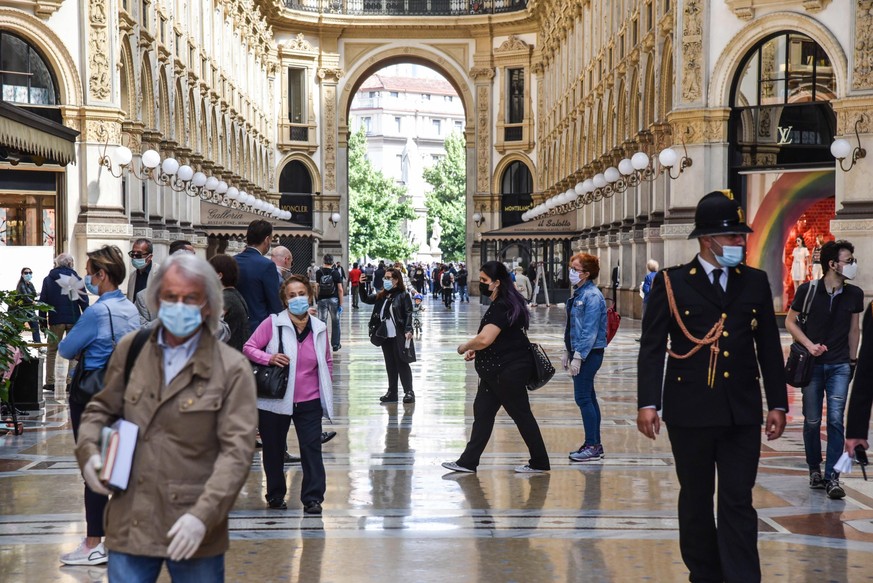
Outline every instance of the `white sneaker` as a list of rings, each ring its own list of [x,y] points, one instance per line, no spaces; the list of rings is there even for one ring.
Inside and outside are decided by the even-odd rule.
[[[108,556],[106,551],[102,542],[93,548],[87,548],[84,539],[75,550],[60,557],[60,561],[66,565],[86,565],[91,566],[104,564],[108,562]]]
[[[533,474],[544,473],[548,470],[544,470],[533,468],[528,465],[524,465],[522,466],[518,466],[514,468],[515,473],[529,474]]]
[[[475,470],[469,469],[459,465],[455,462],[444,462],[440,465],[445,468],[451,471],[456,472],[471,473],[475,473]]]

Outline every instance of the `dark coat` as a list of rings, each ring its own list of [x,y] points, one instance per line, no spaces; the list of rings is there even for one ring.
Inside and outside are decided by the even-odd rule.
[[[397,332],[397,339],[402,338],[404,333],[413,333],[413,328],[412,321],[413,309],[412,302],[409,294],[405,292],[391,293],[380,299],[377,294],[362,295],[359,299],[363,302],[374,306],[370,322],[371,323],[370,330],[374,329],[372,323],[378,325],[381,312],[384,302],[390,298],[392,302],[390,309],[393,315]]]
[[[707,345],[688,359],[668,358],[664,376],[665,356],[669,338],[671,350],[680,355],[687,354],[695,345],[686,336],[670,313],[663,271],[658,274],[653,283],[643,323],[638,364],[638,406],[662,409],[665,423],[679,427],[709,427],[758,424],[762,422],[761,376],[769,410],[779,408],[787,411],[788,405],[783,355],[767,274],[763,271],[743,265],[730,269],[723,304],[718,298],[704,269],[696,258],[690,263],[666,270],[669,275],[679,314],[690,334],[697,338],[703,338],[723,314],[727,315],[718,345],[720,351],[716,363],[714,387],[707,386],[711,352]],[[652,381],[663,378],[663,384]]]
[[[862,320],[863,337],[860,347],[851,395],[847,411],[845,437],[851,439],[867,439],[873,401],[873,302],[871,302],[863,313]]]
[[[248,307],[250,330],[255,330],[270,314],[282,312],[285,308],[282,304],[279,297],[279,281],[275,264],[269,259],[261,255],[257,249],[248,246],[244,251],[234,257],[239,268],[239,275],[236,287],[243,297]]]
[[[48,325],[67,324],[76,324],[83,310],[89,306],[88,296],[79,295],[79,299],[75,302],[70,300],[69,296],[63,293],[57,281],[61,275],[74,276],[79,279],[81,278],[76,271],[69,267],[56,267],[50,271],[43,281],[39,301],[54,307],[53,311],[47,313]]]

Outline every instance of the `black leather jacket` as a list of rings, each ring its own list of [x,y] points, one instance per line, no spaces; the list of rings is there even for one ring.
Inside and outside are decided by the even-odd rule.
[[[412,319],[413,309],[411,298],[407,292],[393,291],[381,298],[375,293],[360,297],[361,301],[368,304],[375,305],[370,319],[371,323],[379,320],[384,302],[390,300],[392,303],[390,307],[395,324],[399,331],[402,327],[404,333],[413,333]]]

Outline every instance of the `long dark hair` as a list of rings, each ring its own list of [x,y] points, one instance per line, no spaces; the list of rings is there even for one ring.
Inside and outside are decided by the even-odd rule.
[[[405,292],[406,290],[401,271],[394,267],[386,268],[385,276],[390,277],[394,280],[398,280],[395,286],[389,291],[384,290],[384,287],[377,295],[377,299],[382,299],[395,292],[400,293]]]
[[[493,281],[499,281],[498,292],[498,299],[506,303],[508,307],[509,323],[513,324],[520,319],[524,328],[529,327],[529,312],[527,308],[527,301],[516,288],[506,267],[502,262],[496,261],[490,261],[483,264],[480,270],[484,273]]]

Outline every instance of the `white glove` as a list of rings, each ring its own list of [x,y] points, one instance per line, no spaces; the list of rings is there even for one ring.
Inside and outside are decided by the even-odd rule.
[[[574,357],[570,363],[568,369],[570,375],[574,377],[579,374],[582,364],[582,358]]]
[[[851,474],[853,459],[848,452],[844,452],[837,462],[834,466],[834,470],[841,474]]]
[[[569,363],[571,359],[571,354],[570,352],[565,350],[562,355],[561,363],[563,370],[567,370],[568,368]]]
[[[110,490],[107,488],[99,478],[99,472],[102,468],[102,460],[100,454],[93,454],[84,465],[82,469],[82,474],[87,485],[94,493],[107,496],[111,494]]]
[[[179,518],[168,532],[167,536],[172,539],[168,548],[168,554],[170,559],[174,561],[186,560],[192,557],[199,547],[205,535],[206,527],[200,519],[190,513],[186,513]]]

